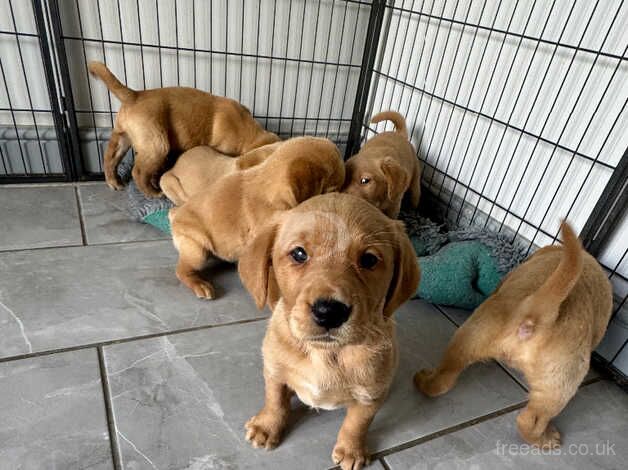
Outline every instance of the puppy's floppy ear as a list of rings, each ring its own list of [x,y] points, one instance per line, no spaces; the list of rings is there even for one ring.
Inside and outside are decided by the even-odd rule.
[[[384,315],[388,317],[392,315],[396,309],[413,295],[416,291],[418,287],[420,279],[420,271],[416,254],[403,226],[402,222],[394,221],[397,230],[396,238],[397,238],[395,258],[395,264],[392,278],[387,295],[384,307]]]
[[[409,183],[409,178],[407,174],[404,170],[394,158],[387,156],[381,161],[380,168],[386,179],[387,185],[387,195],[389,200],[394,201],[399,195],[404,193]]]
[[[309,161],[295,161],[290,166],[288,172],[288,183],[294,198],[295,206],[314,196],[321,194],[323,187],[326,183],[328,170],[323,165]]]
[[[277,144],[268,144],[249,151],[243,154],[237,158],[236,167],[240,170],[244,170],[255,166],[262,163],[274,153],[274,151],[280,146]]]
[[[257,306],[260,310],[267,304],[273,309],[279,298],[279,290],[276,284],[272,263],[272,251],[278,227],[275,223],[265,226],[258,234],[251,243],[246,246],[238,262],[238,271],[241,279],[245,287],[253,297]]]

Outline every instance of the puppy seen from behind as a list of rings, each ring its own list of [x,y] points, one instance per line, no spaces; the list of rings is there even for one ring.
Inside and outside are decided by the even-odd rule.
[[[265,392],[265,404],[261,411],[246,423],[246,437],[255,447],[274,448],[279,443],[290,413],[290,398],[295,393],[306,405],[322,409],[347,408],[347,413],[338,435],[331,459],[343,469],[360,470],[369,460],[365,442],[368,427],[386,397],[397,367],[397,352],[393,312],[417,290],[420,273],[415,254],[401,222],[391,220],[369,203],[352,195],[333,193],[312,198],[289,211],[278,213],[241,255],[239,266],[241,279],[261,309],[267,303],[272,311],[263,345]]]
[[[371,122],[376,123],[386,120],[392,121],[395,126],[395,130],[391,132],[383,132],[370,139],[357,154],[351,157],[346,163],[346,179],[343,191],[363,198],[370,202],[391,218],[396,218],[399,213],[404,194],[408,193],[410,205],[414,208],[418,207],[420,196],[421,167],[415,151],[409,139],[405,121],[402,115],[394,111],[386,111],[373,116]]]
[[[104,158],[105,181],[113,189],[122,189],[123,185],[116,171],[118,165],[131,146],[135,151],[135,160],[132,175],[139,189],[149,197],[160,197],[159,178],[166,168],[169,152],[179,153],[200,145],[207,145],[226,155],[236,156],[258,147],[279,141],[279,137],[273,133],[265,131],[254,119],[249,110],[236,101],[187,87],[170,87],[147,90],[132,90],[121,83],[102,62],[89,62],[89,72],[105,83],[110,92],[120,100],[122,105],[117,115],[111,137]]]
[[[475,362],[491,359],[497,359],[523,372],[529,387],[529,401],[516,420],[521,437],[528,443],[543,448],[551,449],[560,446],[560,434],[550,420],[559,414],[576,392],[589,368],[590,356],[603,337],[612,311],[612,290],[608,278],[594,257],[584,251],[579,240],[567,223],[562,223],[563,246],[548,246],[537,251],[525,262],[509,274],[498,288],[455,333],[438,367],[433,370],[422,370],[415,375],[415,385],[427,396],[436,396],[449,391],[464,368]]]
[[[344,180],[344,166],[336,145],[324,138],[300,137],[285,141],[262,163],[241,171],[236,171],[221,178],[208,189],[193,196],[183,205],[170,210],[169,217],[172,229],[173,242],[179,253],[176,271],[177,277],[199,297],[211,299],[215,296],[213,285],[200,274],[210,256],[232,262],[237,261],[245,245],[254,238],[259,228],[266,223],[275,212],[289,209],[313,196],[339,190]]]

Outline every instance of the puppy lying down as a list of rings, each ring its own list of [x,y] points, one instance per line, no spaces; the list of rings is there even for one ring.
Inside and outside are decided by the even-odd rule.
[[[425,395],[434,396],[450,391],[462,369],[475,362],[490,359],[497,359],[522,371],[529,385],[529,402],[517,418],[518,429],[524,441],[542,448],[552,448],[560,446],[560,433],[549,421],[561,411],[576,392],[589,368],[590,355],[604,335],[612,311],[612,289],[606,275],[595,259],[584,251],[577,237],[567,223],[562,224],[564,246],[543,247],[507,276],[496,292],[487,299],[457,331],[448,346],[440,365],[434,370],[422,370],[415,375],[415,384]]]
[[[214,298],[214,289],[210,282],[202,278],[200,274],[210,256],[233,262],[238,260],[244,246],[254,238],[258,229],[263,225],[278,211],[286,210],[313,196],[338,190],[344,181],[344,166],[337,148],[328,138],[301,137],[285,141],[262,163],[245,170],[234,172],[219,179],[208,189],[193,196],[182,206],[171,209],[169,215],[172,230],[173,242],[179,253],[176,276],[200,298]]]
[[[107,184],[113,189],[122,189],[123,185],[115,169],[131,146],[136,152],[132,176],[139,189],[150,198],[162,195],[158,185],[159,178],[166,165],[170,151],[179,153],[200,145],[208,145],[222,153],[233,156],[243,154],[250,150],[279,140],[278,136],[263,129],[254,119],[249,110],[234,100],[210,94],[196,89],[184,87],[171,87],[147,90],[132,90],[121,83],[102,62],[90,62],[88,67],[91,74],[103,81],[111,93],[122,102],[104,158],[104,171]]]
[[[373,116],[371,122],[376,123],[386,120],[393,121],[396,130],[392,132],[383,132],[368,140],[358,153],[346,161],[346,179],[343,191],[363,198],[370,202],[391,218],[396,218],[399,213],[403,197],[407,192],[412,208],[418,208],[420,193],[421,166],[415,151],[409,140],[405,120],[400,113],[392,111],[386,111]]]
[[[250,168],[262,162],[279,147],[281,141],[273,144],[269,144],[250,151],[236,158],[223,154],[208,146],[199,146],[185,152],[178,158],[173,168],[163,174],[160,180],[160,186],[164,194],[177,206],[184,204],[191,196],[207,190],[221,177],[239,170]]]
[[[401,223],[388,218],[368,202],[350,195],[334,193],[309,199],[292,210],[280,213],[262,230],[242,254],[239,265],[241,279],[261,309],[267,303],[272,311],[263,345],[265,392],[265,404],[261,411],[246,423],[246,438],[256,447],[274,448],[279,442],[290,412],[290,398],[295,392],[301,401],[315,408],[331,409],[345,406],[348,410],[331,457],[343,469],[358,470],[368,462],[365,438],[369,424],[385,399],[397,366],[397,353],[393,312],[415,292],[419,281],[419,270],[413,249]]]

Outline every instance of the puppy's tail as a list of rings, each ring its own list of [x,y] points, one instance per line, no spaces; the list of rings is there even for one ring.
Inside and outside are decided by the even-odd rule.
[[[583,267],[583,248],[579,239],[567,222],[563,221],[561,225],[561,230],[563,238],[563,244],[562,257],[557,267],[539,289],[525,299],[523,305],[527,312],[519,326],[518,335],[522,340],[531,336],[537,327],[549,326],[555,322],[558,316],[561,303],[566,299],[581,275]]]
[[[123,85],[103,63],[95,61],[93,61],[88,64],[88,69],[91,74],[103,81],[109,90],[123,103],[134,101],[137,95],[137,92]]]
[[[405,120],[403,116],[399,113],[395,111],[384,111],[386,112],[381,112],[372,117],[371,123],[376,123],[387,120],[392,121],[395,127],[395,131],[401,135],[407,140],[408,138],[408,133]]]

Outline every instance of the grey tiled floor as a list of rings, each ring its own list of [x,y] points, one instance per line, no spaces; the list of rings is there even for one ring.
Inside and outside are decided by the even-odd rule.
[[[257,311],[230,265],[217,266],[221,297],[214,301],[199,301],[177,282],[173,270],[176,252],[158,231],[127,220],[124,194],[111,192],[99,183],[92,184],[0,188],[0,342],[0,469],[231,469],[248,468],[323,469],[331,467],[330,453],[343,415],[342,411],[315,412],[294,401],[294,421],[282,445],[272,452],[254,450],[244,441],[243,424],[262,405],[263,395],[260,348],[268,313]],[[375,455],[374,469],[443,468],[627,468],[628,462],[628,397],[618,387],[593,375],[556,422],[563,432],[566,446],[560,456],[523,456],[520,448],[502,453],[497,443],[521,445],[515,429],[516,410],[525,403],[526,389],[496,362],[472,366],[450,393],[432,400],[415,393],[410,380],[414,370],[435,365],[457,325],[469,312],[454,312],[413,300],[397,311],[398,333],[401,350],[400,367],[389,398],[369,429],[368,442]],[[581,444],[591,451],[608,441],[613,447],[604,455],[571,455],[570,444]]]

